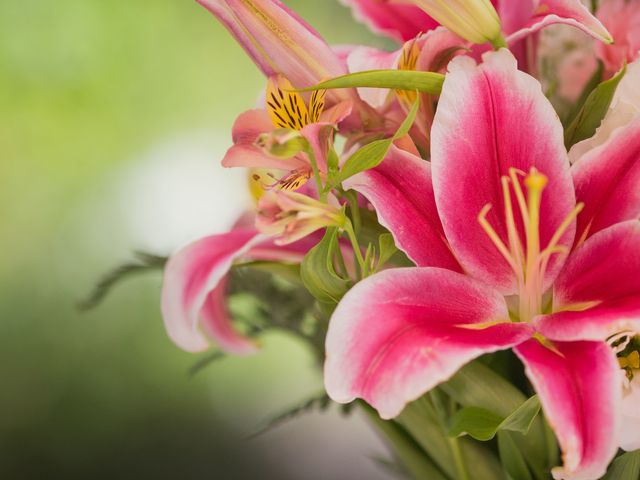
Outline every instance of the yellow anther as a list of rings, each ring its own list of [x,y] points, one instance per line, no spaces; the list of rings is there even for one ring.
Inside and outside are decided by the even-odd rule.
[[[640,369],[640,353],[637,351],[633,351],[625,357],[618,357],[619,364],[621,368]]]

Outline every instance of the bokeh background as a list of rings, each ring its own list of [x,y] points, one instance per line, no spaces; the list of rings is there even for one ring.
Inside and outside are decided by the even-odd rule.
[[[264,352],[252,359],[225,359],[190,377],[188,369],[202,357],[181,352],[166,338],[159,311],[160,274],[151,273],[122,282],[97,310],[81,314],[76,306],[105,271],[132,258],[133,249],[164,254],[203,234],[225,230],[248,203],[243,172],[222,170],[218,163],[230,142],[230,128],[236,115],[252,106],[265,80],[214,17],[192,0],[1,0],[0,15],[0,479],[62,478],[211,479],[387,479],[371,459],[385,451],[361,418],[343,419],[336,413],[303,417],[250,441],[245,438],[271,416],[319,392],[322,380],[309,352],[294,339],[274,334],[266,338]],[[336,0],[286,0],[332,43],[369,43],[381,46]]]

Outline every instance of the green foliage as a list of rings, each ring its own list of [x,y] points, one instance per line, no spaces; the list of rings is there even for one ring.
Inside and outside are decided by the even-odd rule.
[[[565,131],[565,145],[568,148],[579,142],[592,136],[602,121],[610,105],[618,85],[626,72],[626,65],[621,71],[612,78],[599,84],[589,95],[586,99],[581,109]]]
[[[336,255],[340,255],[338,239],[338,228],[329,228],[320,242],[308,252],[303,261],[301,267],[301,277],[305,286],[312,295],[319,301],[323,303],[336,304],[349,288],[350,282],[337,274],[334,267],[334,259]]]
[[[606,474],[601,480],[636,480],[640,478],[640,449],[632,452],[628,452],[620,456],[613,461]]]
[[[501,461],[504,469],[510,479],[515,480],[532,480],[531,474],[523,457],[522,453],[514,441],[513,434],[507,431],[500,431],[498,434],[498,447]]]
[[[515,431],[526,435],[540,409],[540,404],[537,395],[535,395],[526,401],[511,414],[505,418],[500,416],[489,410],[478,407],[466,407],[455,413],[450,419],[449,436],[459,436],[467,434],[480,441],[487,441],[493,438],[499,430]]]
[[[332,179],[333,185],[338,184],[350,177],[358,173],[375,167],[383,161],[393,142],[407,134],[412,126],[418,111],[420,104],[420,100],[418,95],[407,116],[393,136],[388,139],[378,140],[365,145],[348,158],[336,178]]]
[[[322,82],[312,87],[300,90],[301,92],[324,89],[352,88],[361,87],[384,88],[402,90],[418,91],[436,95],[440,94],[444,80],[444,75],[433,72],[402,70],[372,70],[368,71],[360,72],[345,75]]]
[[[160,270],[164,268],[167,260],[167,257],[150,254],[142,252],[135,252],[136,261],[126,263],[117,267],[103,276],[98,282],[88,296],[77,305],[79,309],[85,311],[95,308],[102,302],[115,286],[125,279],[137,274]]]

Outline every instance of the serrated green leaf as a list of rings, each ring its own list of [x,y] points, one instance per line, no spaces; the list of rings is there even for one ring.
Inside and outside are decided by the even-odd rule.
[[[338,247],[338,232],[337,228],[329,228],[320,242],[307,253],[301,265],[300,275],[305,286],[312,295],[319,301],[323,303],[337,303],[344,294],[349,289],[349,281],[340,277],[336,272],[334,268],[333,261],[336,250]]]
[[[640,450],[635,450],[637,451],[628,452],[620,456],[613,461],[606,474],[601,480],[635,480],[640,479]]]
[[[526,401],[511,414],[505,418],[489,410],[478,407],[466,407],[458,411],[451,419],[448,434],[455,437],[467,434],[476,439],[482,441],[492,440],[498,431],[503,430],[518,432],[526,435],[530,428],[540,409],[540,404],[537,396],[534,395]]]
[[[368,71],[360,72],[345,75],[322,82],[312,87],[296,90],[301,92],[325,89],[348,88],[368,87],[375,88],[386,88],[388,89],[417,91],[438,95],[441,91],[445,76],[441,74],[433,72],[402,70],[372,70]]]
[[[565,132],[565,146],[569,148],[580,141],[591,137],[595,132],[601,123],[610,105],[618,85],[626,72],[626,65],[615,76],[608,80],[600,83],[588,96],[583,106]]]
[[[384,159],[393,142],[407,134],[413,124],[419,108],[420,100],[418,97],[404,120],[394,135],[390,139],[378,140],[365,145],[348,158],[334,181],[337,184],[358,173],[378,166]]]
[[[503,467],[508,476],[513,480],[532,480],[531,474],[528,469],[523,456],[513,439],[513,434],[507,431],[498,432],[498,450]]]

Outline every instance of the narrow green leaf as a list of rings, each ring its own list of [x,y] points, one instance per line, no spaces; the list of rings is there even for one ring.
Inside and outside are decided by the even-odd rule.
[[[618,85],[626,72],[626,65],[620,72],[610,79],[599,84],[588,96],[582,108],[565,132],[565,144],[568,149],[578,142],[588,138],[592,136],[601,123],[610,105]]]
[[[502,431],[498,433],[498,448],[500,457],[503,467],[510,478],[514,480],[532,480],[532,478],[522,454],[513,439],[513,434],[506,431]]]
[[[376,269],[378,269],[386,264],[398,251],[394,241],[393,236],[389,233],[385,233],[380,235],[378,239],[379,251],[378,263],[377,264]]]
[[[418,96],[407,116],[391,139],[387,139],[374,141],[364,146],[357,151],[350,157],[346,161],[341,171],[336,177],[337,184],[358,173],[375,167],[383,161],[393,141],[398,139],[407,134],[413,124],[419,108],[420,100]]]
[[[478,407],[467,407],[460,410],[451,418],[450,422],[449,435],[455,437],[467,434],[476,439],[482,441],[487,441],[492,439],[499,430],[507,430],[527,434],[540,409],[540,404],[537,396],[534,395],[526,401],[508,416],[505,418],[489,410]]]
[[[338,230],[335,228],[329,228],[326,232],[322,240],[307,253],[302,263],[300,272],[303,283],[310,293],[318,300],[323,303],[337,303],[344,294],[349,289],[349,281],[340,277],[335,271],[333,261],[335,252],[338,247]]]
[[[436,465],[432,456],[421,448],[421,447],[411,435],[402,425],[393,420],[383,420],[378,416],[377,412],[363,402],[360,402],[361,406],[377,429],[382,433],[392,448],[396,456],[415,479],[444,480],[451,480],[452,477],[445,475],[440,468]]]
[[[367,71],[354,73],[338,77],[322,82],[312,87],[297,90],[303,92],[324,89],[351,88],[361,87],[382,88],[402,90],[415,90],[435,95],[440,94],[445,76],[441,74],[433,72],[402,70],[371,70]]]
[[[615,459],[609,468],[606,474],[601,480],[635,480],[640,479],[640,449],[632,452],[628,452]]]

